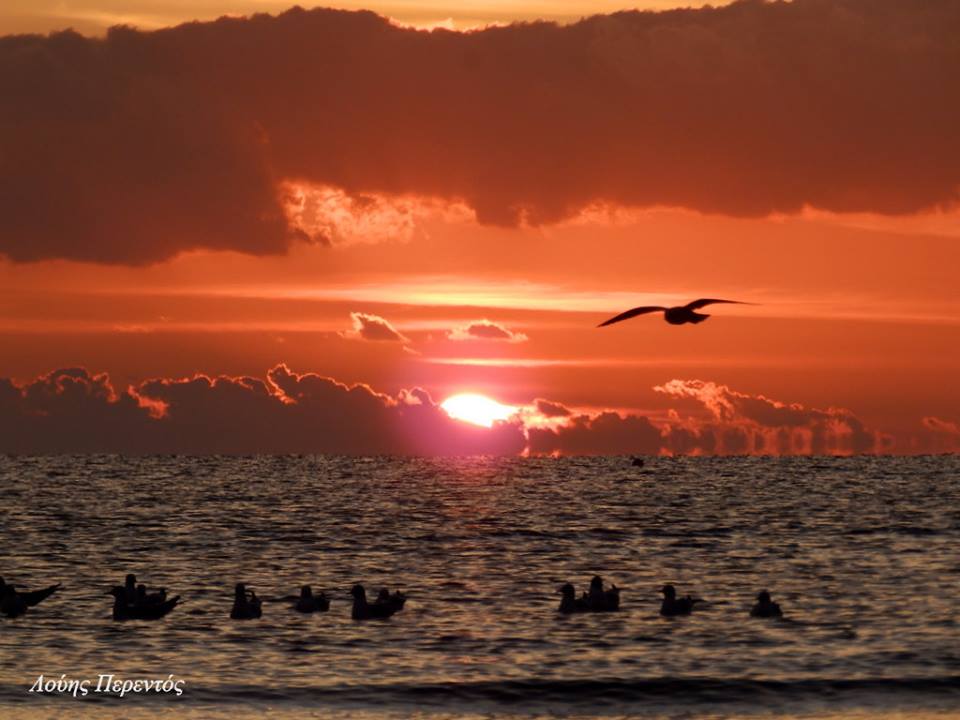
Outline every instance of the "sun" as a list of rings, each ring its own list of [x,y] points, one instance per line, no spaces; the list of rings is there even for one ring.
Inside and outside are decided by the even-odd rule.
[[[442,402],[441,406],[450,417],[484,427],[492,427],[495,421],[504,420],[517,413],[517,408],[503,404],[483,395],[472,393],[462,393],[451,396]]]

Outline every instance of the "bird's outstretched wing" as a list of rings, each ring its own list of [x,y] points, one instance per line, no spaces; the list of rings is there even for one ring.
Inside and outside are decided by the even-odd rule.
[[[689,310],[697,310],[708,305],[715,304],[753,304],[740,301],[736,301],[720,299],[711,299],[703,298],[690,302],[684,307]]]
[[[61,584],[57,584],[43,589],[20,593],[16,593],[23,599],[27,606],[35,606],[53,594],[60,589]]]
[[[666,310],[666,307],[654,306],[644,306],[631,309],[609,319],[597,326],[598,327],[603,327],[609,325],[635,317],[639,315]]]

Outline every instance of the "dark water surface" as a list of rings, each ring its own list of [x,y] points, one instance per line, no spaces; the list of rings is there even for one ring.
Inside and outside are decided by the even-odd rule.
[[[63,591],[17,620],[0,619],[0,717],[94,716],[99,717],[259,717],[267,709],[277,717],[744,717],[960,717],[960,458],[660,458],[634,469],[627,459],[358,459],[315,457],[130,458],[96,457],[0,458],[0,576],[27,588],[63,581]],[[38,696],[27,691],[40,674],[56,678],[182,678],[184,695]],[[159,622],[113,623],[107,590],[127,573],[183,596],[183,605]],[[333,597],[331,612],[301,617],[284,602],[265,602],[261,621],[229,620],[233,583],[243,581],[267,598],[293,594],[305,582]],[[622,588],[622,612],[561,618],[555,611],[560,582],[584,586],[595,572]],[[404,588],[410,596],[405,610],[387,622],[351,622],[348,589],[359,580],[373,592],[382,585]],[[667,581],[710,602],[691,618],[659,618],[658,589]],[[786,610],[785,621],[752,620],[746,615],[757,590],[767,587]]]

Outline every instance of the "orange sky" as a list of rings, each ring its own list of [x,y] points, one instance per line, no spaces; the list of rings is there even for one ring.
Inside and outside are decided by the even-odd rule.
[[[0,244],[0,373],[21,388],[58,367],[108,373],[117,393],[151,378],[265,375],[279,363],[401,399],[406,389],[423,388],[436,403],[457,392],[478,392],[546,418],[532,403],[541,397],[571,410],[554,421],[570,431],[526,436],[527,452],[629,452],[631,427],[603,428],[597,415],[607,409],[648,419],[663,436],[661,451],[772,451],[775,433],[808,433],[795,449],[817,448],[818,432],[870,436],[827,449],[907,452],[956,449],[960,440],[960,302],[955,275],[960,262],[956,125],[960,104],[937,93],[944,78],[960,76],[957,50],[940,43],[932,18],[899,9],[903,36],[935,49],[885,56],[884,19],[877,19],[877,67],[900,62],[881,82],[871,65],[832,73],[774,57],[756,77],[734,74],[771,50],[752,37],[730,51],[740,18],[718,14],[702,21],[726,46],[686,27],[598,26],[596,36],[542,34],[492,40],[473,33],[464,76],[418,76],[426,84],[465,82],[470,91],[395,92],[361,66],[329,81],[330,59],[292,79],[252,64],[277,41],[265,34],[229,39],[241,26],[218,29],[195,55],[190,36],[167,36],[125,61],[136,91],[120,91],[111,63],[121,60],[120,41],[77,73],[30,50],[0,44],[0,58],[15,59],[32,85],[0,76],[32,108],[0,120],[0,129],[24,128],[7,147],[11,188]],[[269,3],[104,2],[4,5],[0,32],[53,30],[68,24],[96,34],[98,23],[131,20],[147,28],[198,17],[284,9]],[[398,1],[368,7],[410,24],[462,18],[460,26],[541,17],[566,21],[616,8],[604,2],[477,3],[441,5]],[[757,304],[713,307],[707,323],[675,327],[652,315],[598,330],[596,323],[635,304],[681,304],[697,297],[727,297]],[[413,75],[462,39],[449,33],[434,44],[399,35],[383,53]],[[517,106],[491,111],[488,86],[512,62],[529,89],[490,96]],[[216,61],[208,82],[229,87],[220,101],[178,73]],[[720,439],[726,428],[747,429],[761,446]],[[719,62],[730,74],[707,77],[682,67]],[[800,6],[796,16],[769,19],[792,29],[815,19]],[[845,32],[844,20],[824,18],[824,44]],[[178,400],[167,384],[152,397],[176,409]],[[739,110],[701,104],[727,93]],[[170,85],[156,80],[158,69],[179,63]],[[913,101],[911,116],[877,98]],[[686,430],[700,434],[700,444],[678,445]],[[809,37],[798,31],[797,58],[804,58]],[[286,16],[283,32],[296,32],[302,19]],[[944,10],[945,37],[960,16]],[[618,96],[631,123],[615,120]],[[642,80],[644,62],[662,69]],[[67,50],[42,45],[47,58]],[[358,24],[356,44],[371,42]]]
[[[0,31],[4,34],[46,32],[72,27],[85,34],[101,34],[110,26],[124,24],[146,29],[156,29],[194,20],[211,20],[224,15],[239,16],[261,12],[276,13],[291,7],[286,0],[6,0],[0,8]],[[438,25],[461,29],[496,23],[542,19],[570,22],[583,16],[632,8],[659,10],[681,6],[697,7],[708,4],[700,0],[678,3],[667,0],[646,0],[627,4],[614,0],[410,0],[387,0],[383,2],[350,1],[325,3],[321,6],[353,10],[369,9],[404,23],[422,27]],[[303,7],[314,7],[309,3],[299,3]]]

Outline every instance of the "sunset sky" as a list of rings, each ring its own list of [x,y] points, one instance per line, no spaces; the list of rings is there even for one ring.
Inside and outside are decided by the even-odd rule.
[[[609,1],[341,2],[338,9],[289,10],[278,0],[11,1],[0,7],[0,316],[0,434],[0,451],[653,453],[934,452],[960,450],[960,210],[960,6],[951,1],[799,0],[663,12],[671,2],[643,2],[634,14]],[[755,303],[711,306],[709,322],[675,327],[654,314],[598,330],[597,323],[634,305],[679,305],[702,296]],[[439,404],[460,393],[477,393],[516,410],[490,428],[451,419]]]

